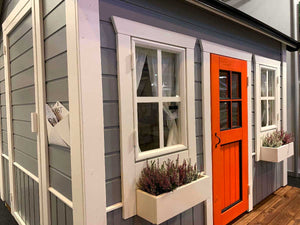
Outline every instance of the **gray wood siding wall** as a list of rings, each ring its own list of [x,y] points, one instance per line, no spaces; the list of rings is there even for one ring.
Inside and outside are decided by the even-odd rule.
[[[46,99],[49,106],[59,100],[67,109],[69,101],[68,99],[67,60],[66,31],[65,10],[65,2],[60,0],[43,0],[44,31],[45,65],[46,87]],[[49,147],[50,185],[62,194],[71,200],[72,199],[71,180],[70,148],[67,148],[51,144]]]
[[[36,182],[23,172],[17,168],[15,169],[16,185],[16,198],[18,209],[17,208],[18,213],[25,223],[27,225],[39,225],[40,223],[39,200],[39,184]]]
[[[9,163],[7,159],[6,158],[2,158],[3,162],[3,166],[2,170],[4,183],[4,195],[5,201],[10,207],[10,191],[9,174]]]
[[[121,201],[120,160],[120,146],[119,133],[117,63],[116,52],[116,39],[114,30],[111,21],[111,16],[117,16],[169,30],[189,35],[206,40],[266,57],[277,60],[281,59],[279,43],[267,37],[264,37],[246,28],[199,8],[180,1],[167,0],[163,1],[129,0],[100,0],[100,6],[101,52],[102,61],[103,91],[105,146],[106,188],[107,206]],[[282,164],[269,163],[265,162],[257,162],[253,161],[254,203],[256,204],[280,187],[282,182]],[[195,98],[196,109],[197,162],[199,168],[203,169],[203,151],[202,128],[201,66],[201,52],[198,43],[195,47],[195,89],[196,99]],[[199,224],[204,222],[204,218],[201,213],[196,213],[193,214],[201,217],[197,220],[192,220],[193,213],[199,208],[203,208],[203,204],[188,210],[188,214],[179,215],[164,224]],[[112,225],[121,224],[149,224],[136,216],[126,221],[122,220],[121,210],[119,209],[112,212],[108,213],[108,224]],[[253,144],[255,135],[254,122],[255,111],[253,107],[252,112],[253,124],[252,126]],[[183,222],[182,218],[188,215],[192,222],[187,223]],[[252,76],[252,103],[254,103],[254,85]]]
[[[33,50],[32,27],[32,19],[31,13],[26,16],[14,30],[9,33],[8,37],[9,45],[9,49],[11,80],[12,125],[13,127],[13,138],[15,161],[26,169],[37,176],[38,176],[37,159],[37,145],[36,134],[31,132],[31,124],[30,113],[35,111],[35,93],[33,61]]]
[[[51,193],[50,192],[51,210],[51,225],[72,225],[73,223],[73,213],[71,208],[70,208],[66,205],[60,200]]]

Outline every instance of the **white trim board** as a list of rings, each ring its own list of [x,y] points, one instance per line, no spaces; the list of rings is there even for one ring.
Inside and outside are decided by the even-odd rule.
[[[99,4],[98,0],[90,0],[87,5],[87,0],[66,0],[67,48],[70,116],[71,163],[72,171],[72,183],[73,211],[74,225],[93,224],[106,225],[106,198],[105,181],[104,138],[103,111],[102,83],[101,68],[100,33]]]
[[[248,52],[243,51],[204,40],[200,40],[201,47],[202,53],[202,66],[201,71],[203,80],[202,85],[202,100],[203,130],[203,136],[204,162],[205,170],[206,174],[212,177],[212,151],[211,128],[211,91],[210,87],[211,79],[211,72],[210,55],[211,53],[247,61],[247,76],[249,81],[251,81],[251,74],[252,54]],[[251,85],[248,85],[247,97],[248,105],[248,185],[250,186],[249,201],[248,211],[251,211],[253,208],[253,181],[252,172],[253,168],[252,161],[252,133],[251,98]],[[213,205],[212,201],[213,197],[213,193],[211,191],[211,198],[206,202],[207,218],[207,224],[213,224]],[[212,184],[211,189],[212,191]]]

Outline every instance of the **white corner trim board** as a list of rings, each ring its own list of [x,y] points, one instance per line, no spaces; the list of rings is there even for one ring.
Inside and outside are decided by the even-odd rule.
[[[120,122],[121,174],[122,190],[123,218],[126,219],[136,215],[136,186],[137,178],[143,166],[147,159],[159,159],[172,157],[176,154],[187,155],[191,158],[192,162],[196,162],[195,112],[194,73],[194,51],[196,38],[178,33],[147,25],[133,21],[113,16],[112,19],[117,37],[117,52],[119,96],[119,114]],[[136,154],[135,149],[135,138],[136,132],[134,128],[136,118],[134,113],[135,105],[137,101],[133,90],[135,86],[134,78],[135,64],[135,50],[132,46],[136,45],[143,46],[149,46],[157,50],[159,58],[161,55],[161,49],[173,52],[183,51],[180,57],[180,68],[184,69],[179,72],[184,79],[180,79],[185,88],[180,90],[180,96],[185,96],[184,109],[187,129],[184,134],[187,139],[187,143],[185,147],[179,149],[171,147],[161,148],[164,155],[154,152],[147,154]],[[158,94],[160,100],[159,104],[163,104],[160,90]],[[158,78],[158,86],[162,82]],[[158,68],[158,74],[161,72]],[[160,115],[160,124],[162,120]]]
[[[211,128],[211,97],[210,82],[211,78],[210,67],[211,69],[210,60],[210,54],[216,54],[229,57],[243,60],[247,61],[247,75],[249,82],[251,79],[251,75],[252,53],[247,52],[236,49],[226,46],[215,43],[205,40],[200,40],[201,47],[202,53],[202,67],[201,69],[203,82],[202,83],[202,98],[203,132],[204,156],[204,166],[206,174],[212,177],[212,151]],[[250,188],[249,198],[249,202],[248,211],[251,211],[253,208],[253,196],[252,157],[252,129],[251,100],[251,86],[248,85],[248,89],[247,93],[248,97],[248,160],[248,180]],[[213,224],[213,207],[212,200],[213,196],[211,191],[211,196],[209,200],[206,201],[207,213],[207,218],[208,224]],[[212,185],[210,188],[212,189]]]

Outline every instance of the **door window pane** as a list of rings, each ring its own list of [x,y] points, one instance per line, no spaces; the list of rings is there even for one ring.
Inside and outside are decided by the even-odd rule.
[[[233,99],[237,99],[241,98],[241,88],[240,90],[241,84],[241,73],[233,72],[232,73],[232,97]]]
[[[241,125],[241,102],[232,102],[232,128],[240,127]]]
[[[268,70],[268,96],[271,97],[269,96],[274,96],[275,92],[275,71],[271,70]]]
[[[230,90],[229,82],[230,84],[230,72],[228,71],[220,71],[219,80],[220,99],[228,99],[230,98],[229,94]]]
[[[220,102],[220,129],[222,130],[231,128],[230,127],[230,102]]]
[[[143,96],[143,97],[148,96],[157,96],[158,92],[158,86],[157,88],[158,83],[157,66],[157,52],[156,50],[139,47],[136,47],[136,77],[137,95],[138,97]]]
[[[269,100],[268,103],[269,120],[268,126],[269,125],[274,125],[275,123],[275,101],[273,100]]]
[[[145,151],[159,148],[159,118],[158,107],[158,103],[138,103],[138,134],[139,146],[141,151]]]
[[[173,102],[166,102],[168,103],[163,103],[163,115],[164,135],[164,146],[169,146],[179,144],[180,140],[179,139],[180,135],[179,134],[179,112],[180,106],[179,108],[179,103]]]
[[[178,78],[179,67],[178,62],[179,62],[177,54],[165,52],[162,52],[162,86],[163,96],[168,96],[166,97],[173,96],[179,96],[179,76]]]
[[[261,103],[261,126],[263,127],[267,125],[267,102],[266,100],[262,100]]]
[[[267,71],[266,69],[262,69],[261,72],[261,95],[262,97],[267,96]]]

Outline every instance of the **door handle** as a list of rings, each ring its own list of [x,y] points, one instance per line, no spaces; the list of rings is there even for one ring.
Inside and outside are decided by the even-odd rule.
[[[220,143],[221,141],[220,137],[218,137],[217,133],[215,133],[215,138],[216,136],[218,138],[218,142],[215,146],[216,149],[217,147]]]

